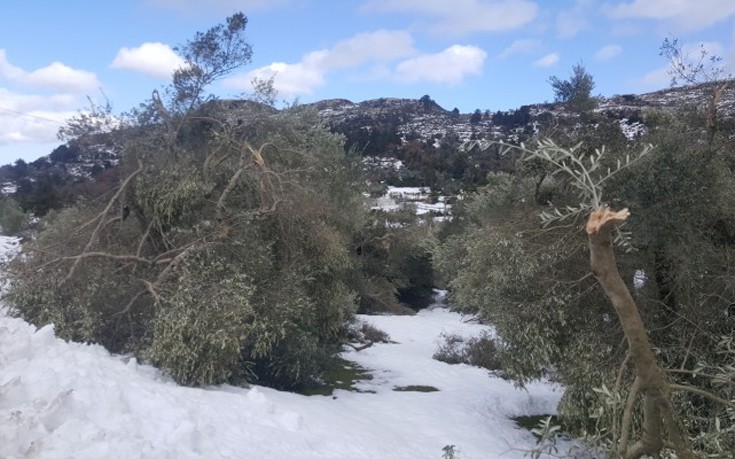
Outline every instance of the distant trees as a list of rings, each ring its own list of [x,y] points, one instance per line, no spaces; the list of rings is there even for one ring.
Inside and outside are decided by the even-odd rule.
[[[469,120],[471,124],[476,124],[482,121],[483,117],[482,111],[478,108],[470,115],[470,119]]]
[[[596,105],[596,101],[592,96],[592,91],[595,86],[594,79],[586,70],[582,63],[573,66],[572,70],[572,74],[569,79],[563,80],[554,75],[548,79],[552,87],[556,101],[564,103],[570,110],[580,112],[593,109]]]
[[[491,117],[493,124],[501,126],[512,127],[527,125],[531,119],[531,107],[527,105],[523,105],[519,109],[508,112],[496,111]]]

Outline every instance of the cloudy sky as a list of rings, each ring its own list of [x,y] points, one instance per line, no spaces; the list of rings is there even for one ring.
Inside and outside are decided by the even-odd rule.
[[[344,98],[356,101],[380,97],[419,98],[427,93],[445,108],[469,112],[475,109],[503,110],[554,98],[547,79],[551,76],[568,77],[574,64],[582,62],[596,80],[595,94],[606,96],[655,90],[668,86],[667,62],[659,55],[659,47],[665,38],[678,38],[695,57],[702,47],[729,67],[735,62],[735,0],[205,0],[137,0],[115,1],[71,0],[3,0],[0,6],[0,165],[22,158],[31,160],[48,153],[57,145],[56,132],[65,119],[88,106],[88,98],[100,101],[105,94],[117,111],[125,111],[146,99],[152,90],[165,85],[171,73],[182,61],[171,48],[241,10],[249,17],[247,36],[254,49],[253,63],[211,88],[221,98],[248,94],[253,77],[274,77],[282,100],[307,102],[329,98]]]

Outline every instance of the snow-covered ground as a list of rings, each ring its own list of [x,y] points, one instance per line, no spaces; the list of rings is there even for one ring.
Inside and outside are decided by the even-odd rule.
[[[536,442],[531,434],[515,425],[512,416],[553,413],[562,391],[552,384],[532,383],[526,391],[515,389],[512,384],[477,368],[464,365],[449,365],[432,359],[442,333],[479,334],[487,327],[463,321],[462,317],[439,307],[411,316],[360,317],[389,334],[393,344],[376,344],[359,352],[348,350],[342,356],[370,370],[374,379],[356,384],[363,392],[336,390],[332,396],[306,396],[255,386],[248,388],[221,386],[198,389],[177,386],[157,370],[127,357],[111,355],[99,346],[65,342],[55,337],[51,325],[38,329],[21,320],[0,315],[0,458],[346,458],[442,458],[444,446],[454,445],[455,458],[521,458]],[[395,391],[395,387],[435,386],[436,392]],[[0,251],[13,249],[9,239],[0,239]]]
[[[384,194],[376,199],[370,209],[387,212],[399,210],[411,204],[415,206],[415,211],[416,215],[420,215],[433,214],[435,220],[446,220],[451,214],[452,208],[451,204],[447,204],[447,196],[439,196],[436,203],[433,204],[429,202],[430,192],[430,188],[426,187],[399,187],[389,186]]]

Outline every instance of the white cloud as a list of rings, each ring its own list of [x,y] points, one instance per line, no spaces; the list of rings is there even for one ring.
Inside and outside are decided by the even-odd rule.
[[[735,15],[735,1],[727,0],[633,0],[633,1],[615,4],[609,4],[604,7],[609,16],[615,19],[648,19],[671,22],[678,26],[688,30],[702,29]]]
[[[523,39],[515,41],[509,46],[502,51],[497,57],[499,59],[505,59],[514,55],[520,54],[524,54],[532,52],[540,48],[541,44],[541,40],[531,39]]]
[[[25,116],[15,116],[6,112],[0,111],[0,145],[4,145],[22,143],[40,143],[53,142],[57,140],[56,133],[65,120],[73,116],[76,112],[50,112],[38,111],[30,112]]]
[[[59,62],[54,62],[48,66],[29,73],[26,80],[27,84],[38,87],[46,88],[50,88],[77,93],[98,89],[101,86],[95,74],[87,71],[74,69]]]
[[[185,65],[184,59],[177,55],[172,48],[165,44],[157,42],[147,42],[135,48],[130,48],[124,47],[120,49],[110,66],[113,68],[133,70],[157,78],[166,79],[170,78],[175,70]]]
[[[529,23],[537,17],[539,8],[536,2],[527,0],[451,0],[367,0],[362,9],[366,12],[395,13],[405,13],[425,15],[436,20],[432,27],[435,32],[444,33],[461,34],[475,32],[499,32],[513,30]]]
[[[588,22],[581,16],[572,12],[562,12],[557,16],[556,27],[558,36],[565,39],[574,37],[580,32],[589,28]]]
[[[454,84],[460,83],[467,74],[480,74],[487,55],[485,51],[475,46],[467,45],[454,45],[438,53],[422,55],[402,62],[396,67],[396,77],[401,81],[408,82],[427,81]]]
[[[645,90],[654,89],[661,89],[670,85],[671,80],[670,69],[667,65],[666,67],[659,68],[648,72],[638,80],[638,86]]]
[[[48,110],[53,111],[64,110],[75,107],[78,101],[75,96],[67,94],[58,94],[49,96],[45,96],[19,93],[8,89],[0,87],[0,97],[3,109],[21,112],[26,112],[36,110]]]
[[[80,102],[72,95],[62,95],[42,96],[18,93],[4,88],[0,88],[0,98],[2,105],[0,112],[0,145],[28,142],[56,142],[56,134],[60,126],[64,124],[65,120],[76,114],[75,110]]]
[[[306,65],[327,70],[354,67],[370,62],[385,62],[405,57],[416,52],[413,46],[413,39],[409,33],[402,31],[394,31],[380,30],[369,33],[362,33],[348,39],[339,42],[331,48],[310,53],[302,60]]]
[[[41,88],[52,89],[75,93],[82,93],[95,90],[100,87],[100,83],[94,73],[83,70],[74,69],[60,62],[54,62],[47,66],[31,71],[27,71],[10,63],[7,58],[5,50],[0,49],[0,76],[16,84]]]
[[[590,26],[586,18],[593,3],[589,0],[577,0],[573,8],[569,10],[560,12],[557,16],[556,21],[556,29],[558,37],[565,39],[572,38],[581,32],[590,28]]]
[[[597,50],[595,54],[595,59],[599,61],[607,61],[612,59],[620,55],[622,51],[622,47],[618,45],[608,45],[604,46]]]
[[[22,80],[27,73],[22,69],[11,64],[8,60],[4,49],[0,49],[0,76],[8,80],[13,81],[18,81]]]
[[[274,62],[268,65],[228,79],[224,82],[227,87],[242,89],[250,89],[253,78],[267,79],[274,76],[274,86],[283,96],[294,96],[300,94],[309,94],[325,83],[327,73],[339,69],[354,68],[369,64],[385,64],[415,54],[412,37],[408,32],[380,30],[369,33],[362,33],[336,43],[333,47],[308,53],[297,63]]]
[[[560,59],[559,53],[554,52],[549,54],[548,54],[534,62],[534,65],[538,67],[549,67],[557,63]]]
[[[325,73],[322,69],[310,68],[302,63],[290,64],[282,62],[275,62],[268,65],[234,77],[230,78],[225,81],[225,85],[232,88],[243,89],[251,89],[253,79],[267,80],[274,77],[274,87],[280,95],[287,97],[292,97],[302,94],[310,94],[318,87],[323,85],[325,81]]]

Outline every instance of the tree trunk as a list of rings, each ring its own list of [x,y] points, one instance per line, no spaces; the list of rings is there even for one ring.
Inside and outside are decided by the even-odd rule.
[[[676,421],[671,404],[670,388],[664,377],[662,369],[658,366],[644,325],[634,300],[618,271],[613,247],[612,230],[628,218],[630,214],[627,209],[617,212],[605,207],[596,210],[590,215],[586,228],[590,249],[590,260],[592,272],[612,303],[617,314],[628,343],[630,355],[635,367],[639,392],[643,398],[644,428],[640,439],[628,448],[627,444],[620,444],[619,455],[627,459],[637,459],[644,455],[653,455],[662,450],[665,438],[681,459],[692,459],[698,457],[691,450]],[[629,429],[630,425],[622,428]]]

